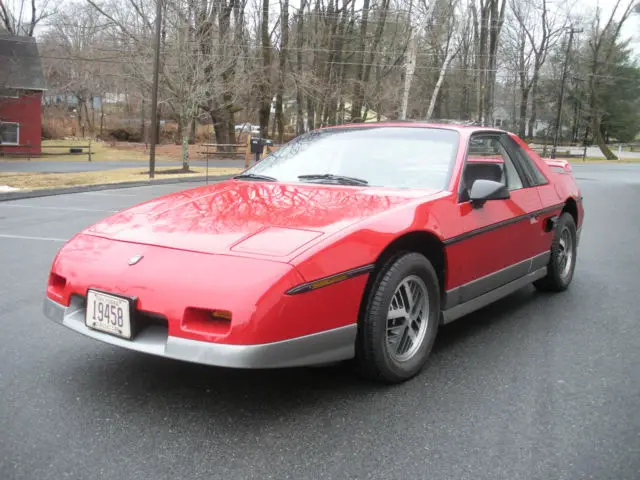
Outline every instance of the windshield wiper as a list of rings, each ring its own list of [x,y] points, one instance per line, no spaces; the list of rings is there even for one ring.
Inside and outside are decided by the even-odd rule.
[[[233,179],[250,179],[268,181],[277,181],[277,179],[273,177],[264,175],[254,174],[249,173],[245,174],[240,174],[236,176],[233,177]]]
[[[349,185],[368,185],[368,181],[358,178],[346,176],[330,174],[309,174],[307,175],[302,175],[298,176],[298,179],[305,180],[332,180],[338,183]]]

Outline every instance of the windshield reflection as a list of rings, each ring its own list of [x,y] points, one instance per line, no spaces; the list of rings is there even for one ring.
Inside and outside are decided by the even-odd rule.
[[[323,179],[300,179],[299,176],[328,174],[352,177],[366,181],[371,186],[391,188],[430,188],[441,189],[446,187],[450,170],[457,154],[458,144],[458,133],[454,130],[420,127],[365,127],[335,128],[309,132],[298,137],[250,168],[245,173],[271,176],[282,182],[317,182]]]

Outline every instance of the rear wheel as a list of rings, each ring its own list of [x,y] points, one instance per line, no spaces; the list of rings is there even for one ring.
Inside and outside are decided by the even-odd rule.
[[[546,291],[559,292],[567,289],[572,280],[575,268],[577,248],[577,231],[575,222],[573,216],[565,211],[560,217],[557,222],[551,249],[551,255],[548,267],[547,275],[534,283],[535,287],[542,291]]]
[[[405,253],[394,257],[379,272],[373,284],[361,319],[357,349],[356,360],[360,373],[367,377],[392,383],[402,382],[416,375],[424,367],[436,336],[440,314],[440,290],[437,275],[430,261],[419,253]]]

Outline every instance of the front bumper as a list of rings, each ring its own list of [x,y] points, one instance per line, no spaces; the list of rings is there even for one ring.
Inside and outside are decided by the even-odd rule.
[[[85,324],[85,307],[75,296],[71,298],[70,306],[66,307],[46,297],[43,306],[44,314],[50,319],[90,338],[127,349],[184,361],[221,367],[242,368],[278,368],[317,365],[350,359],[355,355],[356,324],[329,330],[323,332],[272,343],[249,345],[232,345],[192,340],[168,335],[168,329],[160,325],[150,325],[141,331],[131,340],[123,339],[88,328]]]

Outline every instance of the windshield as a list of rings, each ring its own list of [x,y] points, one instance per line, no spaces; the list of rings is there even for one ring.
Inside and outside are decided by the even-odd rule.
[[[455,159],[458,147],[458,134],[455,130],[414,127],[352,127],[350,128],[320,130],[301,135],[247,170],[245,174],[268,176],[283,182],[320,182],[332,180],[325,178],[298,178],[304,176],[327,175],[346,176],[366,181],[371,186],[397,188],[429,188],[446,189],[451,167]]]

